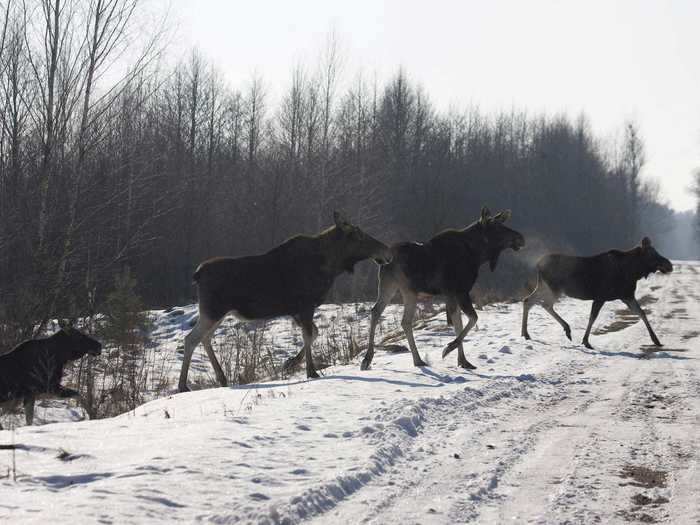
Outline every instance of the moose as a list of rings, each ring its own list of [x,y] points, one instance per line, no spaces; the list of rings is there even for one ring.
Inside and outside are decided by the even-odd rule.
[[[456,338],[446,346],[442,354],[443,358],[454,349],[458,348],[458,366],[467,369],[477,368],[465,358],[462,341],[477,322],[478,317],[469,294],[477,278],[480,265],[488,261],[491,271],[495,270],[501,252],[508,247],[517,251],[526,244],[522,234],[503,225],[512,216],[509,210],[503,211],[492,217],[487,207],[482,209],[480,218],[465,228],[444,230],[425,243],[403,242],[391,246],[392,262],[379,268],[378,298],[372,309],[368,348],[361,365],[362,371],[370,368],[374,352],[374,338],[377,324],[386,306],[399,289],[405,306],[401,324],[409,344],[414,366],[426,366],[418,352],[413,335],[412,327],[419,294],[428,296],[443,295],[446,299],[447,318],[455,328]],[[468,324],[463,329],[460,308],[468,317]]]
[[[345,272],[352,272],[356,263],[371,258],[381,265],[391,261],[391,252],[388,247],[349,222],[337,212],[334,212],[334,225],[314,236],[300,235],[293,237],[264,254],[244,257],[219,257],[207,260],[198,267],[193,277],[198,289],[199,320],[185,338],[185,349],[179,381],[179,392],[187,391],[187,376],[194,348],[201,341],[214,369],[217,380],[223,386],[227,386],[227,380],[211,347],[211,338],[224,317],[230,313],[242,321],[289,315],[302,330],[303,346],[300,352],[283,364],[286,370],[291,369],[305,358],[307,378],[318,378],[311,354],[311,347],[319,332],[313,322],[315,309],[321,304],[337,276]]]
[[[664,274],[672,272],[673,268],[671,262],[656,251],[648,237],[644,237],[639,246],[627,251],[612,250],[593,256],[586,257],[551,254],[542,257],[537,264],[538,278],[536,288],[523,302],[523,314],[521,335],[526,339],[530,339],[527,325],[529,312],[533,305],[539,304],[561,325],[568,339],[571,340],[571,332],[569,324],[555,312],[553,305],[562,294],[573,298],[593,301],[587,327],[582,341],[586,348],[592,349],[589,339],[591,329],[601,309],[605,302],[619,299],[623,301],[631,311],[639,316],[644,323],[655,346],[662,346],[648,321],[646,314],[635,297],[637,282],[652,273],[659,271]]]
[[[47,338],[28,340],[21,343],[7,353],[0,356],[0,408],[14,409],[22,402],[24,406],[26,425],[32,425],[36,398],[64,398],[79,397],[78,392],[64,387],[61,384],[64,368],[68,362],[80,359],[85,355],[100,356],[102,346],[99,342],[68,325],[62,325],[59,331]]]

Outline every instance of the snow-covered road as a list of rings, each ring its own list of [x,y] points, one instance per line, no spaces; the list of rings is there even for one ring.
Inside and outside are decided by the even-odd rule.
[[[301,376],[282,382],[200,391],[157,400],[112,420],[63,423],[0,432],[0,444],[15,443],[17,482],[0,478],[0,522],[129,523],[187,521],[290,523],[307,520],[322,523],[620,523],[637,522],[700,523],[700,436],[700,264],[682,262],[670,276],[654,276],[640,283],[639,298],[645,297],[650,319],[665,348],[652,348],[642,322],[629,323],[620,303],[604,306],[592,339],[593,351],[579,344],[588,315],[589,303],[562,300],[557,309],[572,326],[576,343],[570,343],[542,309],[532,309],[529,343],[519,337],[521,305],[495,305],[480,312],[479,330],[468,335],[465,348],[469,359],[479,367],[474,373],[456,368],[456,354],[440,360],[441,349],[452,337],[441,313],[416,332],[417,344],[432,366],[412,368],[409,354],[377,353],[372,370],[360,373],[357,365],[327,369],[321,380],[307,381]],[[11,464],[11,451],[0,450],[0,477]]]

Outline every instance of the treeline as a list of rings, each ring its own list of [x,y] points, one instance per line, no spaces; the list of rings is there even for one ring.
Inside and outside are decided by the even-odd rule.
[[[641,238],[642,219],[650,209],[665,222],[671,214],[638,179],[645,156],[637,128],[626,124],[623,140],[615,144],[596,138],[585,117],[534,115],[515,110],[488,115],[477,108],[437,112],[426,93],[401,69],[385,82],[344,74],[353,81],[341,82],[340,57],[331,39],[315,69],[295,68],[278,103],[272,104],[263,79],[256,77],[233,88],[224,81],[222,73],[196,51],[174,68],[157,70],[157,36],[148,41],[128,69],[113,67],[132,37],[138,0],[34,0],[4,4],[0,51],[0,326],[10,341],[42,327],[51,317],[96,312],[114,284],[114,276],[129,266],[147,306],[170,305],[194,300],[191,276],[198,263],[209,256],[260,253],[298,232],[313,233],[330,224],[332,211],[339,208],[369,232],[386,241],[425,239],[443,228],[466,225],[477,217],[481,206],[513,209],[513,224],[538,246],[556,247],[584,253],[634,244]],[[369,298],[375,290],[375,272],[369,262],[337,288],[334,299]]]

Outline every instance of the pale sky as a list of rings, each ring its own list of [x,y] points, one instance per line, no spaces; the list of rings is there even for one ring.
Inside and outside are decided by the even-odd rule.
[[[552,114],[564,111],[573,116],[585,111],[598,136],[609,137],[620,132],[626,119],[639,123],[646,148],[645,176],[659,179],[663,197],[676,210],[690,209],[695,203],[687,190],[693,170],[700,169],[700,0],[654,1],[631,0],[571,1],[517,0],[448,1],[294,0],[171,0],[172,19],[178,23],[175,53],[184,53],[194,45],[222,71],[231,86],[244,88],[255,72],[262,77],[272,101],[289,86],[292,68],[301,63],[313,70],[329,30],[334,29],[344,50],[344,82],[352,82],[360,71],[368,78],[387,79],[402,66],[414,82],[424,87],[437,109],[463,108],[473,104],[487,110],[516,108]]]

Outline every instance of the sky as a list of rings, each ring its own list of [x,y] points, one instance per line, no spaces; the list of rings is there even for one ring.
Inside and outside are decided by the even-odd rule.
[[[344,60],[342,81],[352,82],[359,74],[384,81],[402,66],[412,81],[423,87],[438,110],[476,105],[485,110],[522,109],[532,112],[586,114],[595,132],[603,138],[621,137],[625,121],[638,123],[647,151],[643,177],[658,179],[662,198],[677,211],[695,207],[689,188],[693,171],[700,167],[700,0],[654,1],[552,1],[534,0],[444,1],[296,0],[292,1],[168,0],[170,4],[172,21],[176,23],[175,53],[186,54],[193,46],[218,67],[232,87],[244,87],[255,74],[261,76],[272,101],[289,85],[293,67],[302,64],[313,70],[331,30],[337,35]]]

